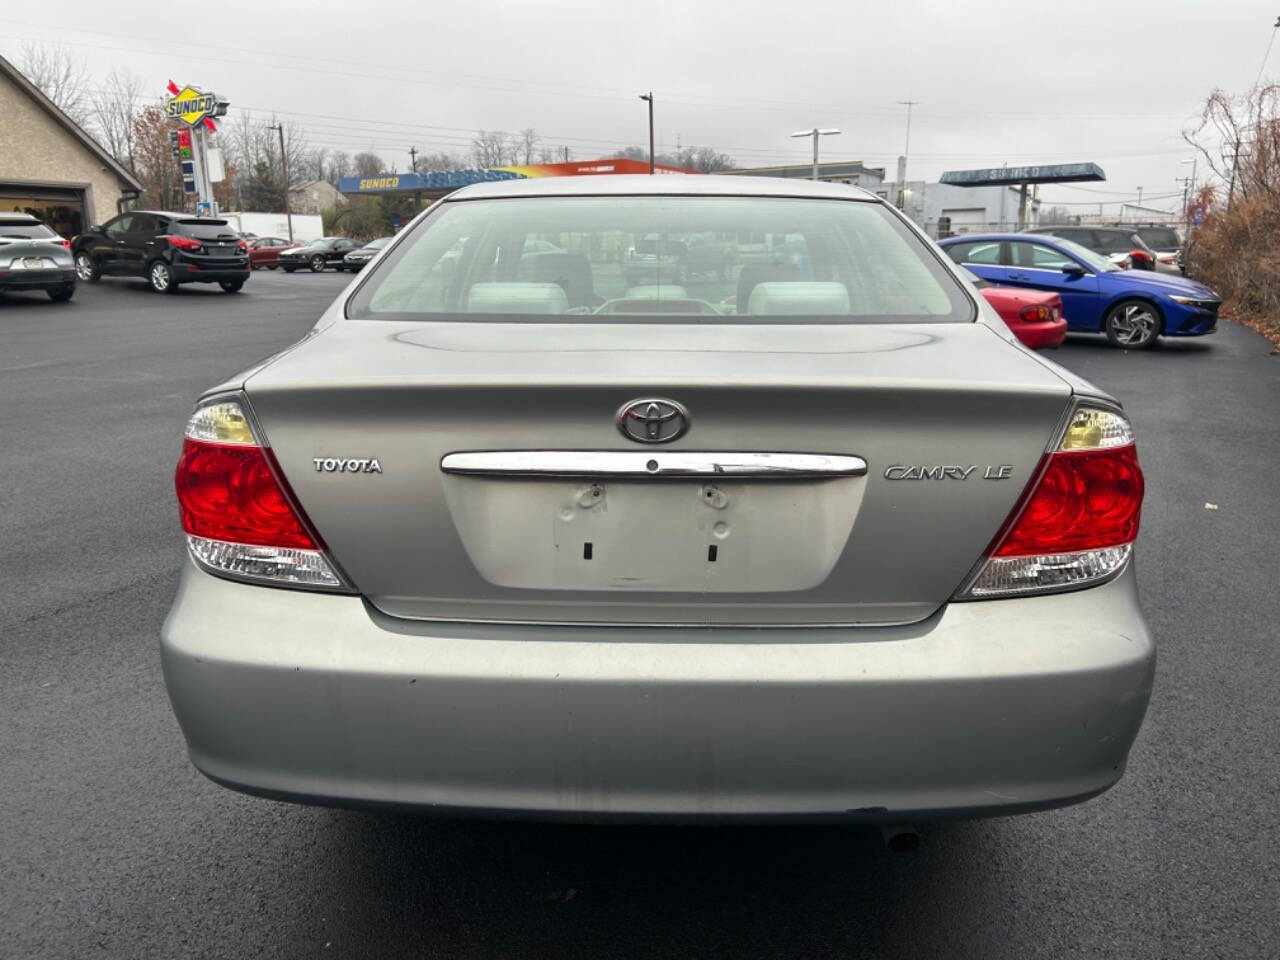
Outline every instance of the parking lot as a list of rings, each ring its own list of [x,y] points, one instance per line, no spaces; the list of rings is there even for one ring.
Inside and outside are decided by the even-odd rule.
[[[136,282],[81,284],[72,303],[52,304],[41,294],[0,299],[0,670],[0,954],[16,957],[487,956],[1274,957],[1280,954],[1277,924],[1280,772],[1280,652],[1276,639],[1280,528],[1280,360],[1261,336],[1228,324],[1215,336],[1124,354],[1097,338],[1072,338],[1050,357],[1120,397],[1134,419],[1148,485],[1138,559],[1145,611],[1161,649],[1155,694],[1127,775],[1113,791],[1075,808],[1009,819],[921,825],[925,845],[911,856],[886,852],[877,830],[859,827],[610,827],[455,821],[291,806],[234,794],[206,780],[191,767],[159,673],[158,634],[184,556],[170,481],[184,421],[199,392],[302,336],[349,276],[257,272],[237,296],[195,286],[158,297]]]

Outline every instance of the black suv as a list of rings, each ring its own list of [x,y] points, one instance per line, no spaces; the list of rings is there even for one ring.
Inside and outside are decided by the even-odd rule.
[[[145,278],[153,290],[160,293],[175,293],[179,284],[198,282],[217,282],[228,294],[239,291],[249,275],[250,267],[247,245],[226,220],[212,218],[197,218],[188,214],[152,211],[135,211],[120,215],[75,237],[71,244],[77,278],[87,282],[96,282],[104,275],[128,276]]]
[[[1094,226],[1048,225],[1028,228],[1029,232],[1070,240],[1121,265],[1141,270],[1156,270],[1156,255],[1133,228]]]

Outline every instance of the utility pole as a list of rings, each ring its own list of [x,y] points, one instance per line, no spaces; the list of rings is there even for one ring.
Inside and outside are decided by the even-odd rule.
[[[563,146],[563,162],[568,163],[570,159],[570,151],[568,146]]]
[[[902,182],[899,186],[899,209],[905,209],[906,187],[906,171],[909,160],[909,152],[912,108],[916,105],[920,105],[918,101],[911,101],[898,101],[898,105],[903,105],[907,107],[906,124],[906,133],[903,158],[904,157]]]
[[[411,171],[416,174],[417,173],[416,162],[417,151],[415,146],[411,146],[408,151],[411,157]]]
[[[1140,209],[1142,205],[1142,200],[1143,186],[1137,186],[1137,205]]]
[[[813,155],[811,179],[815,181],[819,180],[819,137],[826,135],[837,135],[843,132],[837,128],[819,128],[815,127],[810,130],[793,132],[789,137],[794,138],[800,138],[811,137],[813,141]]]
[[[278,133],[281,152],[284,176],[284,203],[288,226],[289,240],[292,245],[294,239],[289,194],[289,171],[282,124],[278,123],[274,126],[268,125],[268,129],[275,129]]]
[[[655,171],[654,117],[654,97],[651,90],[646,94],[638,95],[641,100],[647,101],[648,105],[649,147],[649,174],[653,175]]]

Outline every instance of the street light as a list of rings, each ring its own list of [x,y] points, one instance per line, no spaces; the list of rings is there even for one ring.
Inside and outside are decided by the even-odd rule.
[[[840,134],[843,132],[836,128],[815,128],[808,130],[795,132],[790,135],[791,138],[813,137],[813,163],[811,180],[818,180],[819,154],[819,136]]]
[[[651,90],[646,94],[639,95],[639,99],[643,100],[648,102],[649,140],[649,174],[653,175],[655,171],[654,148],[654,97]]]

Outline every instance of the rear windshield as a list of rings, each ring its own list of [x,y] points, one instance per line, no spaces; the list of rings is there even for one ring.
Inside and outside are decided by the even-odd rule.
[[[1181,244],[1176,230],[1168,227],[1144,227],[1136,229],[1138,234],[1146,244],[1154,250],[1177,250]]]
[[[238,236],[226,220],[203,218],[174,220],[172,224],[173,231],[191,237],[204,239],[220,237],[234,237]]]
[[[13,222],[6,222],[0,219],[0,238],[7,239],[49,239],[57,237],[56,233],[44,224],[27,221]]]
[[[415,320],[452,319],[547,320],[549,316],[619,321],[766,322],[817,320],[828,322],[953,322],[973,320],[974,305],[936,255],[880,203],[840,200],[742,197],[603,196],[445,201],[382,261],[349,302],[348,316],[359,319]]]

